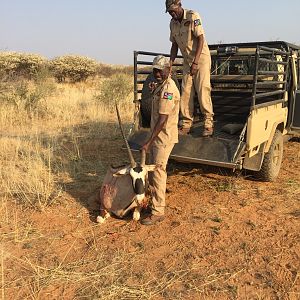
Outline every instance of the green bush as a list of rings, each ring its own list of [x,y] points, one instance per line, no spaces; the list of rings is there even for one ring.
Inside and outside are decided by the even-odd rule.
[[[29,54],[13,52],[0,52],[0,69],[1,79],[4,76],[11,78],[12,77],[20,76],[28,79],[32,79],[39,71],[47,65],[47,59],[39,55],[33,54]]]
[[[98,92],[95,97],[97,103],[101,104],[108,108],[109,110],[114,111],[114,105],[116,101],[122,109],[128,106],[128,102],[127,98],[133,90],[133,81],[132,77],[123,73],[119,73],[121,74],[116,74],[109,78],[105,80],[100,84]]]
[[[73,82],[77,82],[84,81],[90,76],[94,76],[96,73],[98,65],[96,61],[90,58],[74,55],[67,55],[65,56],[61,56],[54,59],[50,62],[50,68],[54,76],[58,82],[63,82],[67,79]]]

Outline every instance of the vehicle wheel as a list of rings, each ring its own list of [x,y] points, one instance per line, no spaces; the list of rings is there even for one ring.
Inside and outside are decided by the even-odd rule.
[[[151,116],[152,104],[152,95],[149,86],[150,83],[153,82],[157,83],[157,81],[154,77],[153,73],[149,74],[145,81],[143,85],[141,97],[141,107],[140,105],[142,120],[142,127],[150,127]],[[175,82],[178,89],[180,89],[180,85],[175,75],[172,75],[172,78]]]
[[[261,169],[258,173],[259,180],[260,179],[264,181],[274,181],[277,177],[279,173],[282,161],[283,155],[283,138],[282,133],[278,130],[276,130],[269,151],[265,155],[262,165]]]

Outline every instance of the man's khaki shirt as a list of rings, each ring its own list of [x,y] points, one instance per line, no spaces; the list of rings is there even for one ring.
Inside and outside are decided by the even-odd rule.
[[[180,22],[173,19],[170,22],[170,39],[171,43],[176,42],[184,58],[184,64],[191,66],[194,59],[196,53],[196,49],[197,45],[196,40],[200,35],[203,35],[204,39],[203,49],[201,54],[200,59],[203,54],[210,55],[210,53],[207,42],[206,42],[204,30],[202,25],[202,21],[200,16],[197,12],[190,10],[184,10],[183,20]]]
[[[154,145],[167,145],[171,144],[178,143],[178,127],[179,109],[180,93],[174,81],[170,78],[168,78],[159,86],[154,90],[153,95],[152,107],[151,122],[151,131],[153,131],[156,124],[159,118],[159,114],[168,115],[168,119],[164,127],[154,141]]]

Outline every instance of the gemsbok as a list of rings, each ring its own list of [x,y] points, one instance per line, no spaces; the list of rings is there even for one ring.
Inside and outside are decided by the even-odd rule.
[[[127,140],[125,136],[119,111],[117,104],[116,105],[116,109],[120,130],[128,152],[130,163],[128,165],[116,168],[112,167],[108,170],[100,190],[100,214],[97,218],[97,222],[102,224],[108,218],[113,214],[121,218],[125,216],[129,211],[134,210],[133,215],[133,219],[137,222],[140,218],[140,212],[142,207],[144,206],[145,196],[148,186],[148,172],[154,171],[156,167],[155,165],[146,165],[146,153],[142,150],[140,163],[135,161],[134,157]]]

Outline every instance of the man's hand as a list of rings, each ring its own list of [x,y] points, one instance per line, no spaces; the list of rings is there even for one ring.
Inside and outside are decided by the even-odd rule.
[[[140,150],[142,151],[143,150],[147,153],[153,142],[157,137],[165,125],[168,119],[168,115],[163,114],[159,114],[159,116],[158,120],[155,125],[150,137],[146,143],[142,146]]]
[[[190,75],[193,76],[197,73],[198,69],[197,67],[199,67],[195,64],[193,62],[190,68]]]
[[[150,82],[149,84],[149,88],[151,91],[152,92],[156,89],[157,85],[157,83],[155,82]]]

